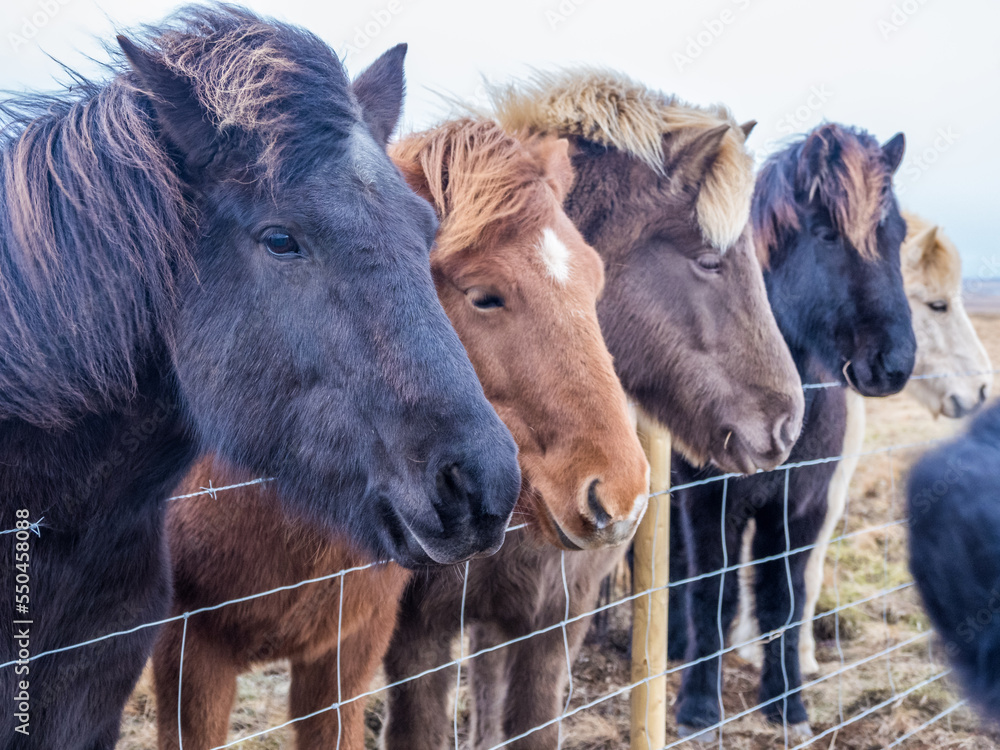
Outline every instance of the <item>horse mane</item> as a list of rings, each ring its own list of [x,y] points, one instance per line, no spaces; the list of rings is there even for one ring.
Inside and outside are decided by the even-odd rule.
[[[82,415],[122,402],[136,392],[138,374],[157,346],[170,345],[178,273],[191,267],[189,249],[197,237],[197,219],[177,164],[161,142],[152,104],[119,53],[109,67],[111,79],[97,84],[75,75],[72,85],[52,95],[36,95],[0,102],[0,352],[0,421],[14,417],[43,428],[66,427]],[[257,165],[262,185],[281,168],[282,150],[345,130],[356,117],[345,74],[329,48],[313,36],[292,27],[266,24],[242,9],[214,6],[184,10],[162,27],[145,27],[136,38],[148,51],[187,77],[225,142]],[[313,118],[311,131],[295,123],[304,111]]]
[[[769,157],[759,171],[753,201],[752,216],[757,247],[762,264],[767,265],[770,253],[778,247],[785,234],[801,229],[796,204],[817,199],[828,211],[834,226],[865,259],[874,259],[877,254],[876,230],[892,200],[891,176],[878,141],[864,130],[827,122]]]
[[[937,288],[952,290],[959,289],[961,285],[961,258],[957,248],[938,226],[911,212],[903,211],[902,215],[907,225],[907,234],[901,249],[903,260],[904,276],[907,266],[918,267],[922,270],[922,277],[933,281]]]
[[[607,147],[613,147],[634,157],[661,176],[666,173],[666,165],[676,161],[678,170],[685,170],[685,150],[693,139],[724,124],[732,126],[723,138],[719,152],[704,174],[691,175],[691,182],[700,185],[697,200],[697,217],[703,235],[712,245],[725,250],[737,241],[749,220],[750,202],[754,187],[753,160],[745,147],[745,137],[728,109],[723,106],[698,107],[646,87],[617,72],[590,68],[580,68],[551,72],[538,72],[528,82],[490,88],[488,92],[498,120],[508,129],[576,136]]]
[[[547,189],[544,167],[533,154],[530,141],[523,142],[490,120],[462,118],[445,122],[427,131],[408,135],[390,147],[389,153],[412,188],[431,202],[442,222],[434,254],[444,257],[482,243],[487,233],[504,230],[506,220],[517,216],[517,231],[529,231],[536,226],[540,230],[549,212],[549,203],[541,199],[540,192]]]

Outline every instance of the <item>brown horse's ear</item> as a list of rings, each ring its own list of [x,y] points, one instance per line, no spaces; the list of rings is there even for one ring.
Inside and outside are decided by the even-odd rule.
[[[405,91],[405,81],[403,64],[408,47],[402,42],[384,53],[354,80],[352,89],[362,108],[364,120],[377,143],[384,148],[397,125],[400,117]]]
[[[217,131],[207,111],[198,100],[190,81],[170,70],[164,63],[120,34],[116,39],[138,78],[142,89],[149,97],[164,135],[183,155],[186,167],[198,169],[208,165],[217,149]]]
[[[751,133],[756,126],[758,124],[756,120],[749,120],[739,126],[742,132],[744,137],[744,141],[748,138]]]
[[[709,171],[719,155],[723,139],[731,129],[731,125],[726,123],[700,133],[683,146],[676,160],[684,162],[687,174],[696,175],[704,175]]]
[[[569,141],[564,138],[546,138],[532,144],[531,149],[543,168],[545,179],[556,195],[561,204],[564,200],[572,187],[575,177],[569,154]]]
[[[905,150],[905,135],[900,131],[882,146],[882,151],[890,170],[890,174],[894,174],[898,168],[903,158]]]

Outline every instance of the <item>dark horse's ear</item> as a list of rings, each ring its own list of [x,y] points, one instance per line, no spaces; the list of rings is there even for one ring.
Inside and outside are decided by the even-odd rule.
[[[900,131],[882,146],[882,151],[890,169],[890,174],[895,173],[902,161],[905,150],[905,135]]]
[[[125,37],[118,35],[117,40],[130,64],[138,77],[143,90],[149,95],[159,123],[166,137],[183,155],[187,167],[202,168],[210,162],[215,152],[217,132],[210,120],[207,112],[198,101],[191,83],[174,72],[148,52],[138,47]]]
[[[408,46],[404,43],[396,46],[384,53],[354,80],[352,86],[353,92],[361,105],[364,119],[376,141],[384,148],[395,129],[400,117],[405,89],[403,63]]]
[[[723,140],[731,128],[731,124],[726,123],[702,132],[683,145],[675,159],[685,163],[685,174],[705,175],[715,162],[719,154]]]

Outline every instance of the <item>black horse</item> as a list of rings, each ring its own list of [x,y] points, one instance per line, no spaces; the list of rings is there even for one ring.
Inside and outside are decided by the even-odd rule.
[[[897,393],[906,384],[914,364],[915,342],[901,276],[899,248],[906,232],[891,185],[905,147],[901,133],[882,146],[867,132],[827,123],[769,159],[759,173],[751,213],[770,303],[804,384],[839,380],[867,397]],[[766,558],[813,543],[824,520],[828,485],[836,464],[832,462],[715,482],[677,492],[688,568],[675,577],[702,575],[739,562],[744,528],[752,517],[756,522],[752,558]],[[808,551],[782,558],[755,566],[757,611],[762,633],[781,633],[766,643],[759,698],[768,719],[788,722],[796,734],[809,734],[808,717],[799,692],[777,697],[802,685],[798,659],[799,627],[786,627],[801,618]],[[720,721],[717,681],[721,665],[715,654],[723,647],[718,620],[721,583],[717,574],[686,585],[687,633],[678,633],[676,609],[672,636],[687,637],[686,660],[706,659],[685,670],[677,704],[678,730],[685,735],[696,734]],[[793,463],[841,455],[846,415],[845,392],[840,388],[807,389],[803,431],[788,460]],[[737,574],[724,575],[721,632],[727,632],[737,606]],[[672,460],[675,485],[714,475],[712,470],[697,470],[676,454]]]
[[[1000,721],[1000,403],[976,418],[966,434],[947,445],[928,453],[913,468],[908,483],[908,505],[910,529],[910,567],[932,622],[945,644],[945,653],[956,668],[968,696],[991,720]]]
[[[406,563],[451,562],[498,549],[521,484],[514,443],[488,402],[436,295],[427,258],[437,225],[432,209],[409,190],[383,150],[399,116],[403,94],[402,45],[388,52],[351,85],[335,54],[321,40],[295,27],[266,22],[239,8],[188,9],[162,27],[146,30],[139,46],[121,37],[117,72],[101,85],[80,80],[60,96],[5,103],[0,159],[0,529],[37,521],[40,535],[1,535],[0,748],[109,750],[117,740],[121,710],[148,656],[156,630],[150,627],[74,649],[74,644],[155,621],[168,612],[170,586],[162,532],[164,500],[200,450],[211,449],[258,475],[273,477],[301,513],[318,523],[340,526],[377,555]]]

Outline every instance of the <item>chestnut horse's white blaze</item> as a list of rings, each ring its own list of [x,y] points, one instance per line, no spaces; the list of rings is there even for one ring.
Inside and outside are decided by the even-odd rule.
[[[540,254],[549,275],[562,285],[568,281],[570,273],[570,253],[568,249],[552,228],[547,227],[543,231],[542,239],[539,245]]]
[[[911,213],[903,212],[909,230],[901,250],[904,285],[911,311],[917,349],[913,376],[904,391],[926,407],[934,417],[943,416],[956,418],[969,414],[985,401],[992,386],[992,363],[965,310],[961,295],[961,260],[957,249],[940,228]],[[863,448],[866,416],[864,398],[849,390],[847,394],[847,427],[841,461],[829,486],[827,515],[808,564],[803,622],[808,624],[814,615],[823,582],[825,558],[830,541],[847,505],[849,485]],[[738,650],[743,659],[759,664],[761,657],[759,643],[747,644],[757,635],[758,629],[753,610],[752,569],[743,569],[740,578],[740,617],[732,635],[732,643],[745,645]],[[800,637],[800,664],[803,674],[819,673],[812,627],[802,627]],[[746,530],[746,542],[752,539],[753,527]]]

